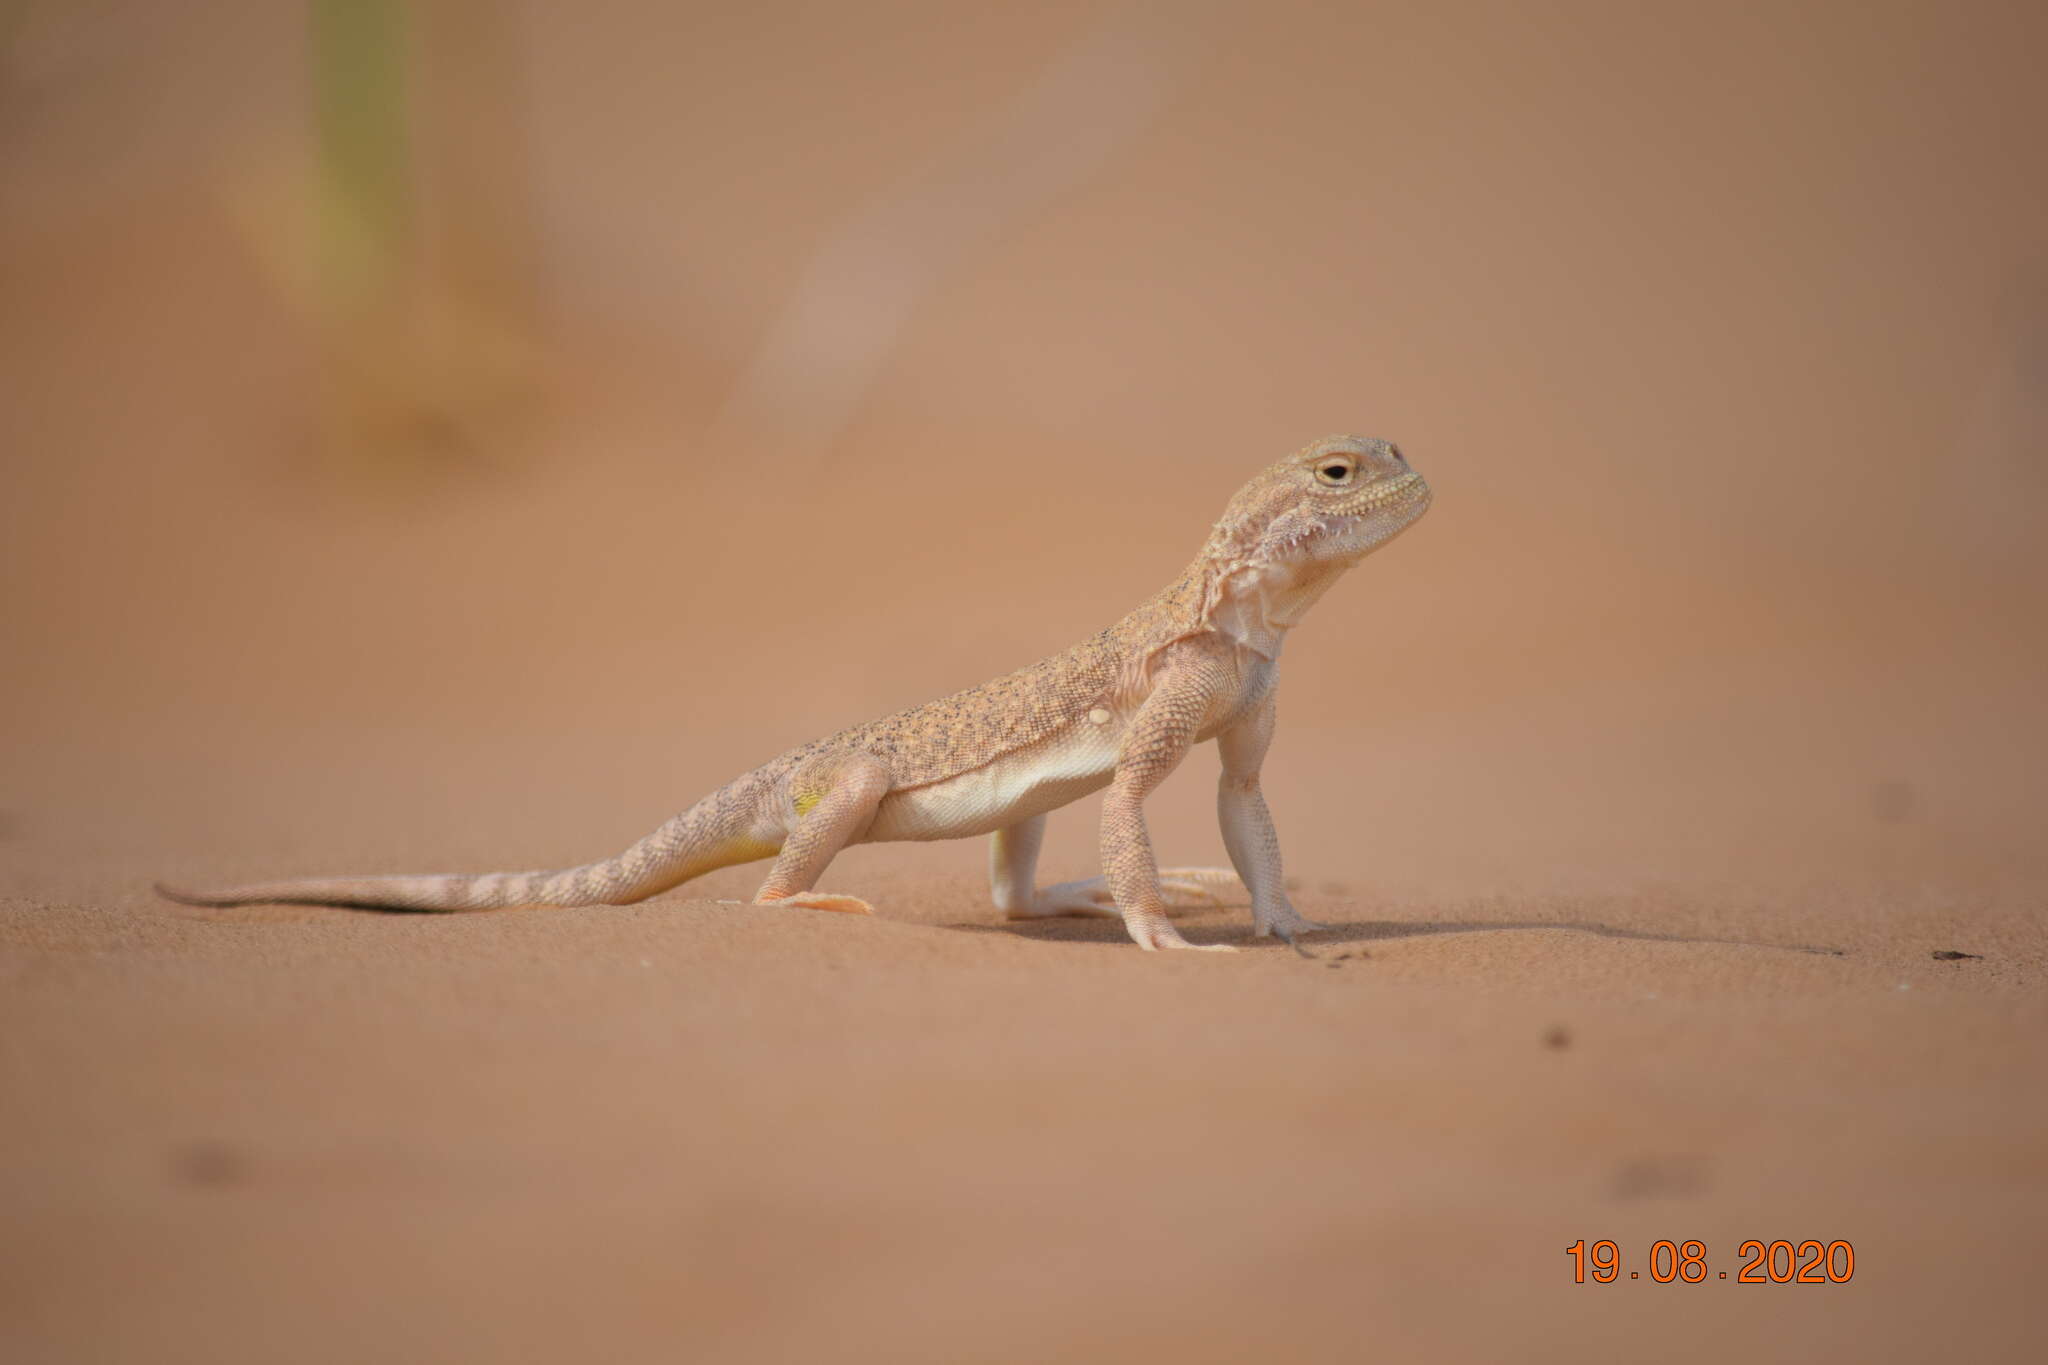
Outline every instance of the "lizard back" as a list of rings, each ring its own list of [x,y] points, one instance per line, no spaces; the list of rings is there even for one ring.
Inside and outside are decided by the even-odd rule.
[[[989,764],[1038,743],[1102,705],[1125,683],[1132,660],[1189,632],[1202,584],[1190,573],[1111,626],[1067,650],[980,685],[834,734],[787,753],[779,763],[795,767],[827,753],[870,753],[888,765],[898,791],[941,782]]]

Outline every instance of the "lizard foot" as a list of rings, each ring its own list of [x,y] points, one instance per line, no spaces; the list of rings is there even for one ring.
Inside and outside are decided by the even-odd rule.
[[[1126,921],[1131,938],[1142,949],[1149,951],[1172,950],[1186,950],[1210,952],[1236,952],[1236,948],[1229,944],[1210,944],[1198,945],[1188,942],[1171,923],[1162,916],[1153,920]]]
[[[1292,945],[1296,936],[1302,933],[1328,929],[1329,925],[1307,919],[1288,906],[1283,911],[1262,913],[1254,911],[1254,934],[1259,937],[1278,936]]]
[[[756,904],[801,908],[825,911],[870,915],[874,913],[870,904],[856,897],[847,895],[813,892],[802,892],[769,900],[758,900]]]
[[[1067,916],[1114,918],[1119,914],[1105,878],[1100,876],[1047,887],[1036,893],[1029,905],[1005,911],[1008,920],[1022,920]],[[1158,883],[1163,896],[1170,898],[1165,907],[1167,913],[1204,908],[1222,903],[1223,895],[1244,890],[1235,873],[1227,869],[1192,867],[1162,869]]]
[[[1027,905],[1006,909],[1005,918],[1011,921],[1061,917],[1119,918],[1119,913],[1102,877],[1058,885],[1038,890]]]

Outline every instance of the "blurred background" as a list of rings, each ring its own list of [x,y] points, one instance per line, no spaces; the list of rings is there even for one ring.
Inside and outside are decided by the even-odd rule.
[[[487,0],[9,0],[0,10],[0,550],[6,574],[0,804],[14,827],[93,859],[117,849],[273,872],[548,863],[594,857],[782,747],[1017,667],[1096,630],[1174,575],[1248,472],[1326,431],[1396,438],[1439,492],[1431,517],[1327,600],[1293,647],[1270,789],[1298,876],[1448,896],[1678,884],[2039,885],[2048,349],[2042,9],[2030,4],[1101,5],[492,3]],[[1162,796],[1159,840],[1168,859],[1215,859],[1206,760]],[[958,877],[969,915],[979,848],[857,851],[834,876],[848,887],[883,866]],[[1052,870],[1088,870],[1093,816],[1055,821]],[[103,890],[138,893],[118,858]]]

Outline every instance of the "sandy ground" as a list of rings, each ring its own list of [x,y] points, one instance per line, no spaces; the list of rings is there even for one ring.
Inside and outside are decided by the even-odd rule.
[[[1024,7],[976,28],[959,6],[753,7],[687,23],[644,3],[525,10],[532,196],[551,304],[533,404],[451,459],[356,467],[322,454],[319,352],[254,223],[300,101],[290,8],[207,0],[203,24],[149,6],[31,7],[5,52],[0,298],[0,1360],[14,1362],[361,1360],[2039,1360],[2048,1222],[2048,537],[2040,255],[2038,16],[2024,6],[1787,6],[1784,13],[1463,5],[1332,18],[1214,5],[1191,30],[1121,29],[1080,50],[1086,6]],[[1187,932],[1247,949],[1192,959],[1140,954],[1111,923],[1005,926],[988,906],[978,844],[857,848],[824,881],[876,903],[875,919],[749,909],[750,868],[630,908],[409,917],[305,909],[187,910],[151,897],[152,880],[551,866],[602,855],[777,750],[1030,662],[1102,626],[1174,575],[1246,473],[1316,434],[1350,428],[1397,438],[1438,490],[1430,517],[1332,592],[1289,645],[1268,789],[1303,910],[1336,926],[1301,955],[1249,939],[1242,907],[1197,914]],[[777,428],[729,405],[817,258],[847,260],[931,219],[971,238],[909,253],[872,371]],[[1151,804],[1165,861],[1219,862],[1205,753]],[[1847,1284],[1740,1284],[1746,1240],[1853,1244]],[[1091,166],[973,179],[1033,126],[1072,111]],[[1045,874],[1091,873],[1093,801],[1054,818]],[[1655,1283],[1657,1241],[1704,1243],[1703,1282]],[[1617,1282],[1572,1284],[1571,1243],[1616,1243]],[[1071,83],[1006,125],[988,111],[1047,68]],[[1104,51],[1131,81],[1087,85]]]
[[[2039,905],[1935,896],[1528,895],[1469,902],[1305,888],[1304,909],[1335,923],[1307,960],[1271,945],[1194,961],[1138,954],[1111,925],[1000,926],[969,871],[933,876],[922,849],[853,858],[886,919],[771,912],[677,896],[626,909],[401,918],[289,909],[194,913],[152,902],[114,853],[93,874],[125,889],[7,901],[0,932],[5,1321],[9,1360],[430,1359],[1353,1359],[1362,1357],[1572,1360],[1648,1351],[1673,1359],[2028,1359],[2042,1340],[2027,1299],[2048,1224],[2048,1011]],[[1852,1242],[1849,1284],[1736,1284],[1747,1238]],[[1705,1242],[1709,1279],[1654,1284],[1647,1257],[1658,1239]],[[1628,1276],[1575,1286],[1566,1245],[1612,1239]],[[72,863],[17,828],[13,860],[61,881]],[[1243,913],[1194,917],[1196,939],[1243,940]]]

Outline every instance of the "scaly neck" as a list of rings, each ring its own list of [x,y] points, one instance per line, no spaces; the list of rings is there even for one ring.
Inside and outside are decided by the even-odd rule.
[[[1268,659],[1277,661],[1288,633],[1350,565],[1312,562],[1246,564],[1235,568],[1216,566],[1211,590],[1205,595],[1205,627]]]

